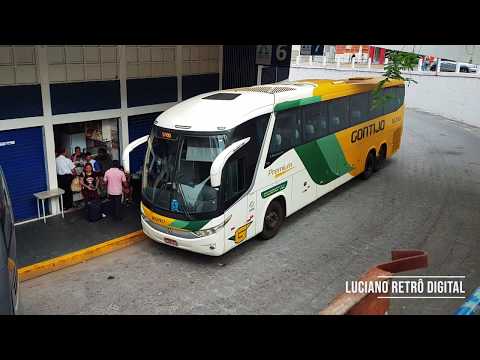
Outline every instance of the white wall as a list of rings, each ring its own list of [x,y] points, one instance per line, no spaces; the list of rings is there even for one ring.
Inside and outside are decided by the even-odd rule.
[[[424,55],[428,55],[460,62],[470,62],[474,64],[480,64],[480,45],[377,45],[377,46],[388,49],[414,53]]]
[[[419,82],[406,87],[406,94],[405,103],[407,107],[417,109],[469,124],[475,126],[480,127],[480,78],[479,74],[468,74],[444,73],[438,76],[433,73],[412,72],[405,75]],[[312,79],[317,78],[322,79],[340,79],[357,76],[380,76],[383,71],[345,70],[328,69],[304,65],[300,66],[292,65],[290,69],[289,80]]]

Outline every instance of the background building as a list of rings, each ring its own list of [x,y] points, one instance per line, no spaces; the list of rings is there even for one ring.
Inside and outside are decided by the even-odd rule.
[[[335,45],[335,61],[339,60],[341,62],[350,62],[354,54],[357,62],[365,61],[368,59],[369,51],[369,45]]]
[[[37,208],[33,193],[57,187],[55,156],[56,146],[64,146],[72,153],[76,145],[95,154],[99,147],[105,147],[114,159],[118,159],[124,147],[131,141],[149,133],[154,120],[159,114],[178,102],[199,94],[220,89],[254,85],[257,81],[257,68],[255,64],[256,46],[184,45],[77,45],[73,46],[20,45],[0,46],[0,164],[4,170],[11,195],[16,222],[37,217]],[[131,172],[140,170],[145,150],[145,145],[131,153]],[[48,209],[53,214],[58,213],[58,201],[53,200]]]

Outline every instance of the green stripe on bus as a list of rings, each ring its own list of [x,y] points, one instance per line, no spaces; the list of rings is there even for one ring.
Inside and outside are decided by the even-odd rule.
[[[176,220],[169,225],[171,227],[192,231],[196,231],[202,228],[209,220],[186,221],[181,220]]]
[[[326,184],[352,170],[352,168],[347,162],[343,152],[334,133],[330,135],[322,138],[294,148],[310,176],[311,176],[315,183],[320,184]]]
[[[290,101],[286,101],[278,104],[274,106],[274,111],[283,111],[289,109],[307,105],[318,102],[322,101],[321,100],[320,96],[312,96],[314,97],[309,97]]]
[[[285,189],[287,185],[287,181],[284,182],[273,187],[262,192],[261,194],[262,198],[266,198],[276,193]]]
[[[207,224],[210,220],[199,220],[195,221],[181,221],[183,223],[187,223],[185,224],[181,224],[184,226],[180,227],[185,230],[194,231],[200,230],[201,228]],[[176,222],[178,221],[180,222],[180,220],[177,220],[171,225],[176,226]]]

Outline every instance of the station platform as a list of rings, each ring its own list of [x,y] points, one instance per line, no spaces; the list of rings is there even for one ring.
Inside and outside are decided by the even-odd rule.
[[[16,226],[17,256],[17,263],[20,268],[60,256],[117,238],[141,229],[140,214],[140,208],[138,202],[123,208],[123,217],[122,221],[116,221],[110,216],[95,222],[89,222],[86,218],[84,208],[65,213],[65,219],[60,215],[48,218],[46,224],[41,220]]]

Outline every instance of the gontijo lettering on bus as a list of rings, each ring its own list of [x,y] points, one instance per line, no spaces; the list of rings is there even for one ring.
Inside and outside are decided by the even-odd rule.
[[[353,131],[351,135],[351,142],[354,143],[374,134],[375,134],[385,129],[385,120],[382,120],[378,123],[373,123],[356,130]]]

